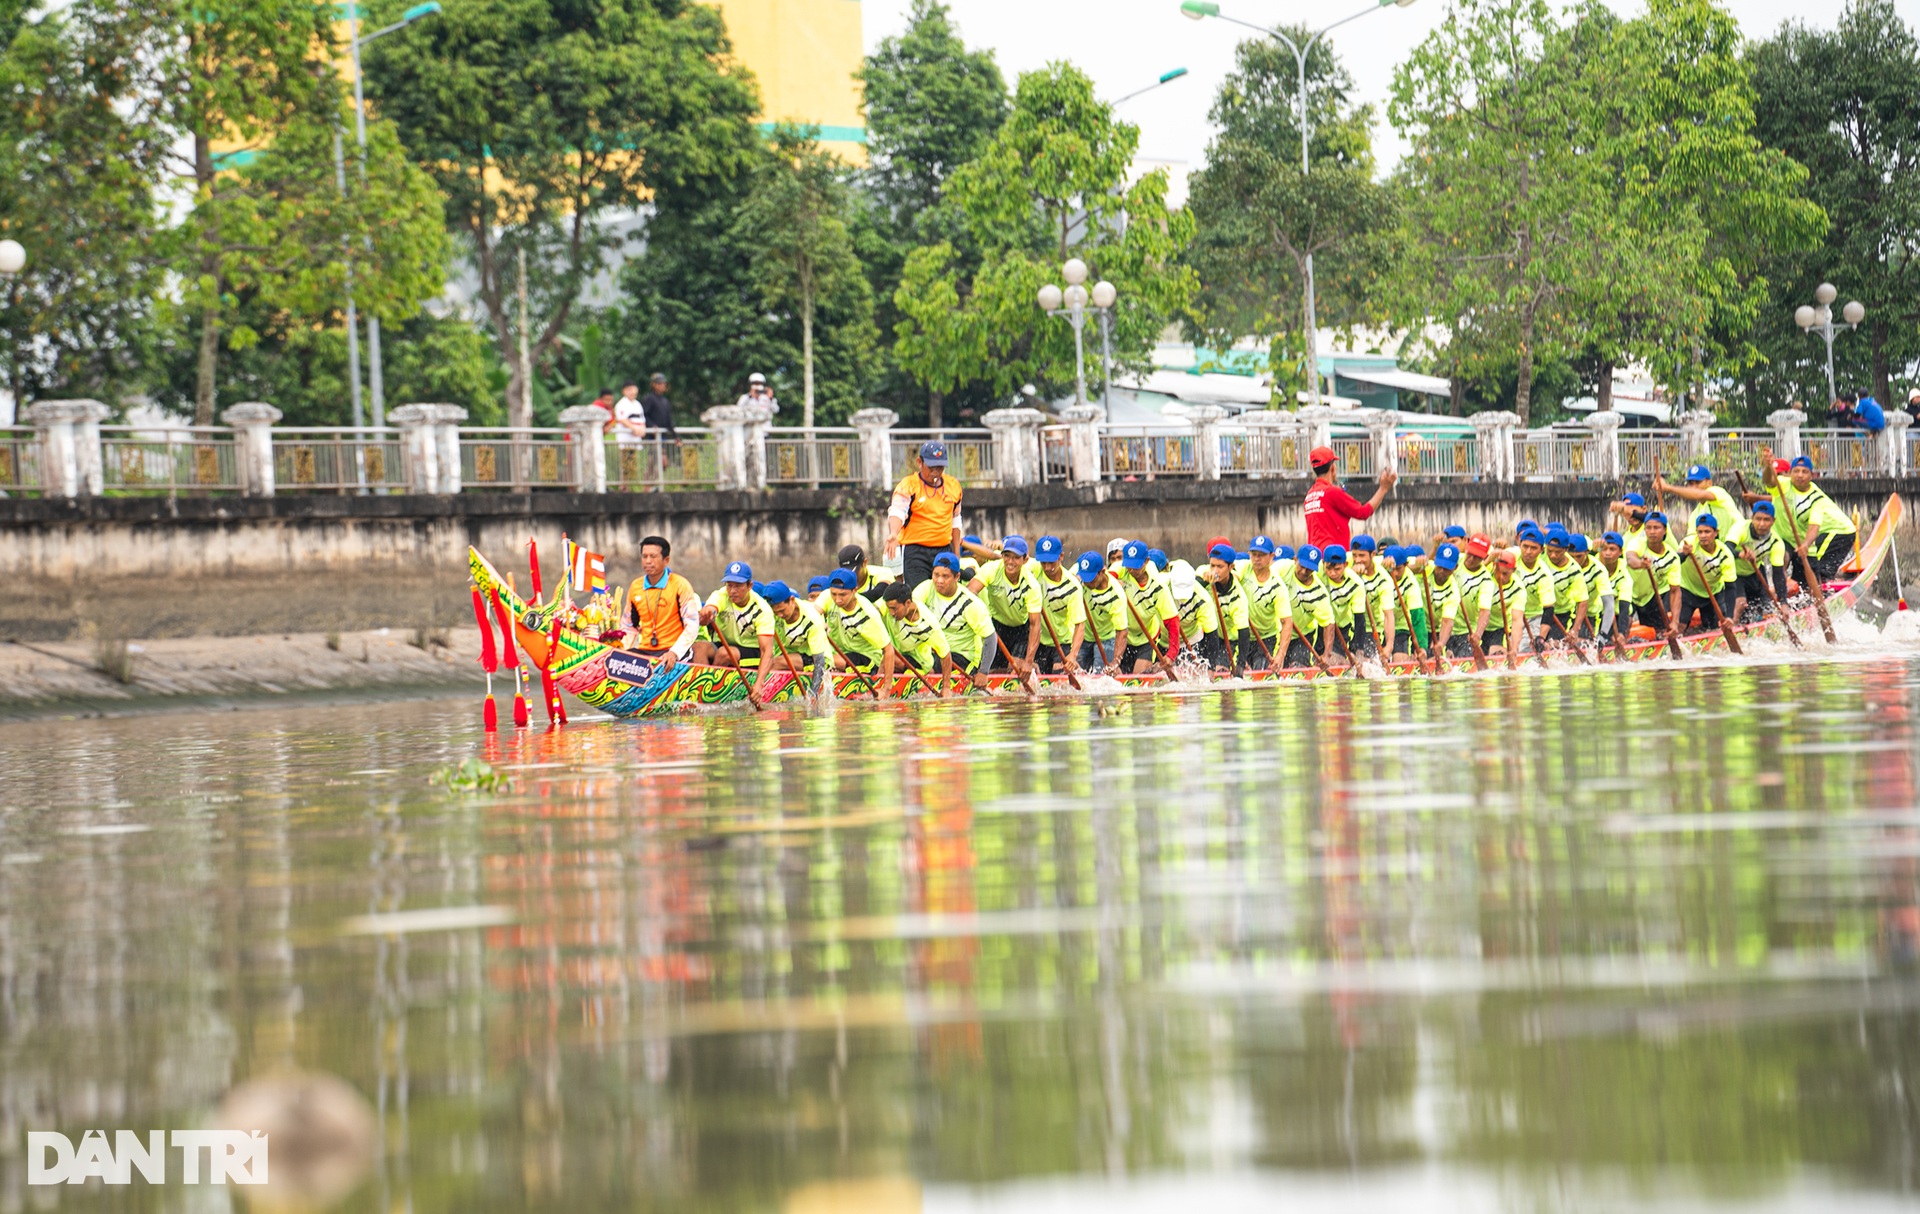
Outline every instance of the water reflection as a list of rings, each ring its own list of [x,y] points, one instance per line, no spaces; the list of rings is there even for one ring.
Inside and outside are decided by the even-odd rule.
[[[373,1102],[388,1149],[351,1209],[876,1209],[1101,1201],[1144,1207],[1173,1173],[1262,1205],[1344,1192],[1391,1203],[1435,1184],[1476,1209],[1731,1197],[1818,1206],[1837,1192],[1911,1195],[1915,1181],[1914,1051],[1920,1050],[1920,816],[1914,788],[1913,675],[1903,662],[1263,689],[1226,695],[845,708],[831,718],[774,712],[477,738],[471,704],[404,704],[8,726],[0,757],[0,1208],[172,1207],[159,1192],[26,1189],[25,1130],[192,1125],[235,1082],[296,1067],[342,1074]],[[427,783],[432,770],[478,754],[513,778],[511,793],[465,797]],[[342,931],[354,921],[439,908],[449,917],[401,933]]]

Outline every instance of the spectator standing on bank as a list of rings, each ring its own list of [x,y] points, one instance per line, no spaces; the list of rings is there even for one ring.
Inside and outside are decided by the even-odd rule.
[[[598,409],[605,415],[602,424],[603,433],[614,426],[615,392],[612,387],[604,387],[599,392],[598,396],[589,403],[589,407]]]
[[[677,439],[672,416],[672,407],[667,395],[669,388],[667,376],[657,372],[650,376],[649,390],[641,399],[645,425],[658,438],[662,437],[669,440]]]
[[[615,435],[618,444],[623,447],[637,446],[644,440],[647,426],[642,404],[638,397],[638,385],[630,381],[623,385],[621,397],[613,404],[613,416],[616,424]]]
[[[1920,421],[1920,389],[1913,389],[1909,395],[1906,410],[1910,416],[1914,417],[1916,421]]]
[[[749,375],[747,392],[739,398],[736,405],[763,404],[772,405],[775,415],[780,411],[777,400],[771,391],[763,374],[756,372]]]
[[[1846,392],[1833,402],[1830,412],[1836,425],[1861,429],[1869,433],[1877,433],[1885,429],[1886,423],[1884,411],[1871,395],[1862,397],[1852,392]]]
[[[1303,502],[1303,513],[1308,544],[1323,550],[1329,545],[1349,546],[1349,520],[1368,520],[1380,505],[1398,478],[1391,469],[1380,474],[1375,494],[1365,503],[1360,502],[1338,486],[1336,478],[1338,465],[1336,453],[1329,447],[1314,447],[1308,456],[1315,479]]]

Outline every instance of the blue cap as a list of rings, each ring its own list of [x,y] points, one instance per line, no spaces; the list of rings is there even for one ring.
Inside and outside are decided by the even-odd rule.
[[[1630,492],[1623,496],[1622,501],[1631,506],[1639,507],[1643,507],[1647,504],[1644,495],[1636,492]]]
[[[854,571],[846,569],[835,569],[826,579],[828,589],[842,589],[853,590],[857,588],[857,578]]]
[[[1223,544],[1213,545],[1209,552],[1210,559],[1218,559],[1230,565],[1235,562],[1238,554],[1231,545]]]
[[[1085,583],[1090,584],[1098,579],[1106,567],[1105,557],[1099,553],[1089,551],[1082,554],[1076,564],[1076,574]]]
[[[1022,536],[1014,535],[1005,538],[1001,545],[1002,551],[1011,553],[1018,556],[1024,557],[1029,555],[1029,548],[1026,540]]]
[[[1712,479],[1712,471],[1704,464],[1693,464],[1687,469],[1685,477],[1689,481]]]
[[[1814,464],[1810,457],[1803,454],[1793,458],[1790,464],[1790,468],[1805,468],[1811,471],[1814,469]]]
[[[945,467],[948,461],[947,452],[944,443],[938,440],[929,440],[921,445],[919,452],[920,460],[931,467]]]
[[[1646,522],[1658,522],[1665,526],[1668,520],[1663,511],[1655,510],[1647,513],[1644,520]]]
[[[934,568],[944,568],[952,571],[957,574],[960,570],[960,559],[948,550],[937,555],[932,563]]]
[[[1776,513],[1775,508],[1771,501],[1763,500],[1752,505],[1751,512],[1756,515],[1764,514],[1772,518]]]
[[[722,580],[728,583],[741,584],[751,584],[753,580],[751,568],[747,562],[735,561],[727,566]]]
[[[1570,544],[1570,538],[1564,530],[1556,529],[1549,531],[1545,538],[1545,546],[1566,548]]]
[[[759,581],[754,581],[750,583],[752,592],[757,595],[764,597],[767,586]]]
[[[981,541],[979,536],[974,534],[963,535],[963,543],[979,545]]]
[[[1606,531],[1601,537],[1603,543],[1610,544],[1620,547],[1625,547],[1624,537],[1618,531]]]
[[[1343,545],[1333,544],[1325,547],[1321,553],[1321,559],[1324,564],[1343,564],[1347,562],[1348,556],[1347,550]]]
[[[1425,551],[1423,546],[1416,544],[1403,546],[1403,552],[1406,557],[1421,557],[1425,555]]]
[[[1390,545],[1382,551],[1381,555],[1387,559],[1393,560],[1397,564],[1405,563],[1407,556],[1406,548],[1399,545]]]
[[[1315,571],[1320,567],[1322,556],[1321,550],[1311,545],[1303,545],[1294,553],[1294,560],[1298,566],[1310,572]]]
[[[1703,513],[1696,516],[1693,521],[1693,525],[1697,528],[1703,526],[1711,527],[1717,534],[1720,529],[1720,525],[1716,517],[1710,513]]]
[[[1440,545],[1436,550],[1433,560],[1434,564],[1441,569],[1452,570],[1457,567],[1460,555],[1458,548],[1450,543]]]
[[[767,584],[762,592],[762,596],[769,606],[777,605],[791,600],[794,596],[792,589],[783,581],[777,580]]]
[[[1273,555],[1278,559],[1290,560],[1295,558],[1296,554],[1295,549],[1290,546],[1284,545],[1280,545],[1277,549],[1273,550]],[[1256,548],[1249,551],[1257,550]]]
[[[1574,534],[1570,540],[1570,547],[1574,553],[1587,553],[1590,549],[1590,542],[1586,534]]]
[[[1148,558],[1158,570],[1164,571],[1169,563],[1167,555],[1164,551],[1156,548],[1148,551]]]
[[[1537,525],[1525,525],[1518,530],[1517,537],[1522,541],[1538,543],[1544,545],[1546,537]]]
[[[1374,537],[1364,534],[1353,537],[1350,543],[1350,548],[1354,551],[1376,552],[1379,547]]]
[[[1516,525],[1516,530],[1538,530],[1539,528],[1537,521],[1528,518],[1522,518]]]
[[[1124,569],[1133,570],[1143,569],[1149,561],[1149,551],[1144,544],[1138,541],[1132,541],[1123,547],[1121,557],[1121,564]]]
[[[1063,552],[1063,543],[1057,536],[1042,536],[1037,543],[1034,554],[1042,563],[1051,563],[1060,560]]]
[[[1248,551],[1265,553],[1270,555],[1276,553],[1276,546],[1273,540],[1267,535],[1257,535],[1250,541]]]
[[[1465,527],[1457,524],[1447,526],[1444,530],[1443,534],[1450,539],[1463,539],[1467,537],[1468,533]]]
[[[830,578],[826,575],[817,575],[809,579],[807,589],[808,595],[815,595],[828,588]]]

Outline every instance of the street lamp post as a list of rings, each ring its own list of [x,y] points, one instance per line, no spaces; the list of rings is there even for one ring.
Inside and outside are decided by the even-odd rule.
[[[1312,35],[1304,48],[1283,32],[1223,15],[1215,0],[1183,0],[1180,11],[1193,20],[1216,18],[1257,31],[1281,42],[1294,54],[1298,71],[1297,103],[1299,112],[1301,140],[1301,167],[1304,181],[1310,170],[1310,122],[1306,92],[1306,63],[1312,50],[1326,34],[1343,25],[1387,6],[1407,7],[1415,0],[1383,0],[1324,27]],[[1317,356],[1317,322],[1315,312],[1315,285],[1313,256],[1310,250],[1304,258],[1304,313],[1308,364],[1310,373],[1310,401],[1316,406],[1321,403]]]
[[[1181,67],[1162,73],[1154,83],[1117,98],[1110,105],[1116,107],[1128,101],[1189,75],[1188,68]]]
[[[1825,368],[1829,391],[1829,402],[1838,399],[1833,357],[1833,341],[1841,329],[1852,330],[1864,320],[1865,307],[1857,301],[1849,301],[1842,310],[1843,322],[1836,325],[1831,307],[1837,297],[1837,290],[1831,283],[1821,283],[1815,291],[1817,306],[1801,305],[1794,313],[1795,322],[1803,331],[1820,336],[1825,342]]]
[[[1062,267],[1062,277],[1068,284],[1064,291],[1054,283],[1043,286],[1037,294],[1037,303],[1047,315],[1065,317],[1074,330],[1076,349],[1076,405],[1085,404],[1087,398],[1084,369],[1084,328],[1089,310],[1100,318],[1103,352],[1103,412],[1110,412],[1111,352],[1110,329],[1111,315],[1117,296],[1117,289],[1109,281],[1099,281],[1089,290],[1084,284],[1089,269],[1080,258],[1071,258]]]
[[[8,306],[13,304],[13,285],[18,274],[24,269],[26,262],[26,251],[20,243],[11,239],[0,239],[0,283],[4,283],[8,289]],[[12,373],[9,388],[11,400],[6,424],[11,425],[17,420],[20,403],[22,377],[16,350],[10,350],[10,369]],[[11,344],[12,336],[9,328],[8,338]]]

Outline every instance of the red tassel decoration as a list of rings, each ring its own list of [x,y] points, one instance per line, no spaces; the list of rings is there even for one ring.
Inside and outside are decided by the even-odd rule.
[[[501,623],[503,656],[506,665],[513,670],[515,681],[515,694],[513,710],[513,719],[516,727],[525,728],[529,722],[529,714],[524,695],[520,660],[513,641],[514,631],[513,620],[495,589],[491,600]]]
[[[481,650],[479,661],[487,675],[487,692],[483,707],[483,729],[490,734],[497,730],[497,709],[492,692],[492,676],[497,668],[498,658],[494,645],[491,626],[478,587],[471,592],[476,621],[481,634]]]
[[[536,605],[542,598],[542,582],[537,551],[537,543],[531,536],[528,543],[531,579],[531,585]]]

